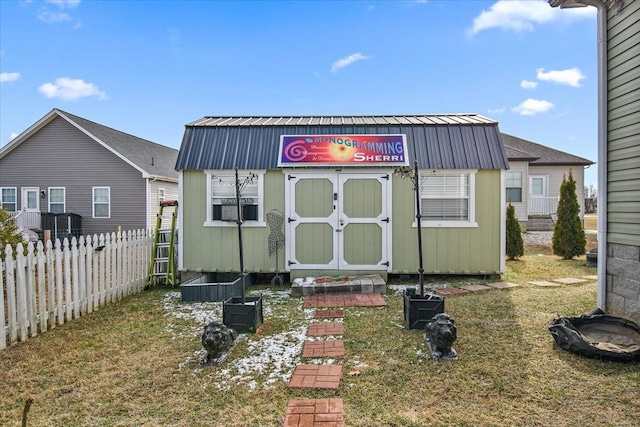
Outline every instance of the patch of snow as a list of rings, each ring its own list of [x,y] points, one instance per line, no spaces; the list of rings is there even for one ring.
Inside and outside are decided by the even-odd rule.
[[[278,334],[252,339],[246,334],[240,334],[237,343],[247,343],[243,347],[244,354],[238,358],[238,346],[233,350],[221,367],[201,367],[198,361],[206,355],[205,349],[200,349],[189,356],[177,366],[181,370],[191,370],[190,375],[206,383],[200,385],[205,388],[209,385],[220,390],[228,390],[232,384],[243,384],[251,390],[261,387],[265,389],[271,388],[279,381],[288,382],[296,366],[301,364],[301,355],[306,336],[308,325],[313,319],[314,309],[302,309],[302,298],[297,308],[302,314],[302,322],[291,326],[291,330]],[[183,338],[199,340],[203,326],[213,320],[222,321],[222,302],[188,303],[182,302],[180,292],[169,292],[162,298],[162,306],[166,313],[166,318],[181,320],[175,323],[169,322],[166,328],[174,339]],[[263,315],[270,318],[291,320],[285,310],[278,310],[289,302],[290,291],[257,290],[246,293],[250,296],[263,295]],[[318,359],[315,364],[333,364],[334,360]]]

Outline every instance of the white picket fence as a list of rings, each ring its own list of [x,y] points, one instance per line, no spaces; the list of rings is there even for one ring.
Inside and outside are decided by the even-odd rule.
[[[10,345],[46,331],[124,297],[141,291],[145,287],[153,242],[153,231],[137,230],[103,235],[83,236],[77,239],[43,243],[39,241],[36,245],[30,242],[26,247],[18,243],[15,253],[7,245],[4,261],[0,261],[0,350]]]

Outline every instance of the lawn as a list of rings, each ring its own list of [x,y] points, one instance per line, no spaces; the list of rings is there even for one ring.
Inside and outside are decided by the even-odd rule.
[[[183,304],[174,289],[154,289],[131,297],[0,352],[0,426],[20,426],[25,400],[33,399],[28,416],[30,426],[158,426],[282,426],[288,401],[298,398],[339,397],[343,399],[346,426],[430,426],[473,425],[636,426],[640,415],[640,370],[637,363],[622,364],[584,358],[559,350],[548,331],[549,322],[557,315],[580,315],[595,308],[595,282],[550,288],[532,286],[527,281],[593,275],[596,269],[586,267],[584,257],[566,262],[550,254],[548,248],[529,248],[521,260],[508,262],[503,279],[521,286],[446,297],[446,311],[457,320],[458,336],[455,346],[460,358],[454,362],[433,362],[419,332],[403,327],[402,300],[394,288],[386,294],[387,308],[347,308],[344,321],[346,357],[332,362],[344,365],[339,392],[288,389],[287,381],[295,365],[301,363],[300,355],[307,325],[312,321],[312,310],[303,309],[301,298],[290,298],[286,290],[257,286],[265,301],[265,324],[254,334],[242,336],[229,358],[219,367],[199,365],[198,360],[203,354],[199,340],[202,326],[214,318],[220,319],[221,303]],[[440,279],[427,282],[439,286],[484,282],[476,279]]]

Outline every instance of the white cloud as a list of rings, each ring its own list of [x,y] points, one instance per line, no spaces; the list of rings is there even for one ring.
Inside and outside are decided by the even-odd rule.
[[[519,32],[526,31],[533,31],[535,25],[545,24],[554,21],[571,21],[575,20],[595,17],[597,13],[595,7],[586,7],[567,9],[553,8],[548,4],[546,0],[525,1],[507,0],[499,0],[491,6],[490,10],[483,10],[473,21],[472,27],[467,32],[472,35],[481,31],[493,28],[500,28],[504,30]]]
[[[490,109],[489,108],[488,113],[493,114],[497,114],[502,113],[507,109],[504,107],[498,107],[500,108]]]
[[[74,8],[78,6],[80,4],[81,0],[46,0],[46,3],[54,4],[61,8]]]
[[[521,115],[527,115],[531,116],[540,113],[544,113],[551,109],[554,105],[550,102],[545,100],[538,100],[530,98],[520,103],[517,107],[515,107],[511,110]]]
[[[541,68],[537,70],[537,76],[538,80],[545,81],[550,81],[554,83],[568,85],[574,87],[580,87],[580,80],[587,78],[578,68],[574,67],[574,68],[564,70],[550,71],[546,72]]]
[[[20,73],[16,72],[2,72],[4,73],[0,73],[0,83],[15,81],[19,79],[20,77]]]
[[[335,62],[334,63],[331,68],[331,72],[335,73],[341,69],[346,67],[358,61],[363,60],[369,59],[371,57],[366,56],[361,53],[356,53],[350,55]]]
[[[69,22],[73,23],[73,28],[76,29],[80,28],[82,24],[81,20],[74,17],[64,10],[75,9],[80,4],[81,0],[45,0],[46,3],[53,5],[57,7],[57,11],[52,11],[47,7],[41,7],[38,9],[37,16],[39,20],[45,23],[50,24],[64,23]]]
[[[9,139],[9,140],[13,140],[15,138],[20,134],[14,132],[10,134]]]
[[[38,15],[38,19],[43,22],[48,24],[53,23],[57,23],[68,22],[72,21],[72,17],[69,14],[60,12],[56,13],[57,12],[52,12],[42,9]]]
[[[533,89],[537,87],[538,83],[533,81],[526,80],[522,80],[520,84],[521,87],[527,89]]]
[[[57,98],[65,100],[76,100],[85,97],[96,97],[99,99],[107,99],[106,93],[92,83],[88,83],[80,79],[71,79],[67,77],[63,77],[55,80],[55,83],[46,83],[40,86],[38,89],[46,98]]]

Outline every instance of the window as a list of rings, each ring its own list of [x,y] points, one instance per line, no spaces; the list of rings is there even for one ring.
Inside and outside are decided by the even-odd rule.
[[[506,196],[506,200],[513,203],[522,202],[522,172],[507,171],[505,176]]]
[[[478,226],[475,222],[475,172],[466,171],[462,172],[430,172],[422,171],[421,176],[420,192],[421,200],[421,221],[428,226],[450,226],[454,227],[465,226]]]
[[[226,224],[234,225],[237,214],[235,173],[230,171],[222,171],[220,172],[207,172],[207,219],[205,225],[217,225],[222,226]],[[264,171],[255,172],[249,171],[239,171],[239,179],[242,184],[240,198],[242,220],[245,225],[264,226],[263,219],[263,185]],[[253,179],[247,181],[250,172],[254,175]]]
[[[93,218],[110,218],[110,187],[93,187]]]
[[[4,209],[11,212],[16,212],[17,208],[17,188],[12,188],[4,187],[0,189],[0,206]]]
[[[49,197],[49,206],[48,211],[55,214],[62,213],[66,211],[65,199],[66,199],[65,191],[65,187],[49,187],[48,191]]]
[[[163,188],[158,188],[158,192],[157,195],[158,199],[158,203],[160,203],[164,201],[165,199],[165,189]]]

